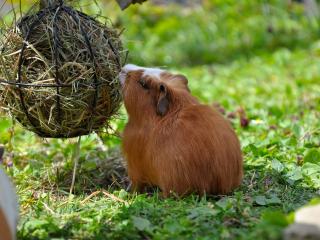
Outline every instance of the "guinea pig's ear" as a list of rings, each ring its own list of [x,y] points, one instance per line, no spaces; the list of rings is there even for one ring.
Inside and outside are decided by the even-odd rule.
[[[188,81],[187,77],[181,74],[178,74],[174,75],[173,81],[176,83],[174,85],[177,87],[183,88],[187,90],[189,93],[190,91],[190,90],[188,86]]]
[[[187,86],[188,85],[188,81],[187,77],[181,74],[177,74],[174,76],[184,84]]]
[[[162,83],[160,83],[159,86],[159,95],[157,104],[157,108],[156,110],[158,115],[163,116],[168,112],[169,106],[169,101],[168,90],[166,85]]]

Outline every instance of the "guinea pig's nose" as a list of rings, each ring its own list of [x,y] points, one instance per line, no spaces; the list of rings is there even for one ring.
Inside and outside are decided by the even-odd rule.
[[[119,78],[121,85],[124,85],[126,79],[127,73],[126,71],[122,70],[121,71],[119,74]]]

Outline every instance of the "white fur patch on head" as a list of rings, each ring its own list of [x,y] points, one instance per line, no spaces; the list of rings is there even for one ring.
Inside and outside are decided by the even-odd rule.
[[[143,76],[148,76],[156,78],[159,80],[160,80],[161,74],[162,72],[163,74],[164,70],[157,68],[144,68],[144,71]]]
[[[139,66],[132,64],[126,64],[122,69],[119,75],[120,81],[123,85],[124,84],[126,77],[127,73],[134,71],[142,70],[143,72],[143,76],[148,76],[156,78],[159,80],[160,80],[160,75],[165,71],[159,68],[148,68]]]

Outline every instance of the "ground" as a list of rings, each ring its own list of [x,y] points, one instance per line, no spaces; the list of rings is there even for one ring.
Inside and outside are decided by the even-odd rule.
[[[162,7],[153,8],[148,5],[140,9],[136,6],[121,18],[124,25],[136,24],[144,27],[144,34],[153,33],[144,46],[136,29],[132,26],[127,32],[126,38],[135,39],[135,44],[128,42],[132,57],[130,61],[147,65],[165,65],[172,71],[185,74],[189,80],[191,92],[205,103],[217,106],[231,122],[240,139],[244,156],[244,179],[241,186],[228,196],[210,196],[163,199],[156,188],[145,194],[126,192],[127,180],[121,163],[120,137],[93,134],[82,138],[79,163],[74,194],[69,194],[73,166],[72,155],[76,140],[41,139],[23,129],[2,113],[0,120],[0,141],[6,147],[5,168],[16,184],[19,197],[21,218],[18,229],[18,239],[279,239],[285,226],[292,222],[294,210],[319,197],[320,179],[320,44],[315,32],[302,26],[312,24],[302,19],[298,4],[293,6],[296,16],[292,19],[292,12],[280,19],[276,14],[265,18],[270,20],[271,25],[264,29],[262,34],[260,18],[252,16],[250,1],[243,1],[247,3],[236,7],[218,3],[218,12],[209,7],[204,11],[213,11],[212,18],[220,29],[219,21],[233,14],[239,14],[237,8],[249,9],[240,25],[233,18],[224,22],[226,28],[233,33],[242,27],[243,35],[238,35],[240,43],[234,44],[232,33],[222,34],[213,27],[203,23],[208,32],[201,35],[194,34],[195,26],[201,27],[202,10],[180,14],[200,20],[185,27],[171,11],[165,19]],[[126,121],[125,110],[121,109],[120,118],[113,123],[115,129],[120,132]],[[186,35],[163,31],[179,23]],[[172,44],[163,44],[163,49],[157,50],[154,44],[167,38]],[[210,45],[213,40],[207,37],[211,30],[215,33],[217,46]],[[184,43],[182,51],[174,45]],[[200,40],[204,42],[201,46],[195,43]],[[141,18],[129,18],[140,14]],[[269,39],[261,36],[266,33]],[[168,55],[161,56],[166,50]],[[172,49],[173,58],[169,53]],[[225,37],[225,42],[219,41]]]

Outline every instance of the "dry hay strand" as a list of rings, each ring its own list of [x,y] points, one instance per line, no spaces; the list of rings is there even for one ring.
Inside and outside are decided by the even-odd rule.
[[[43,137],[74,137],[84,135],[98,130],[103,126],[107,127],[108,123],[117,112],[121,102],[121,87],[118,79],[118,75],[122,65],[121,58],[124,52],[118,33],[107,23],[103,24],[88,16],[65,5],[56,5],[58,6],[43,9],[34,14],[30,14],[22,18],[15,27],[7,31],[0,42],[0,104],[25,127]]]

